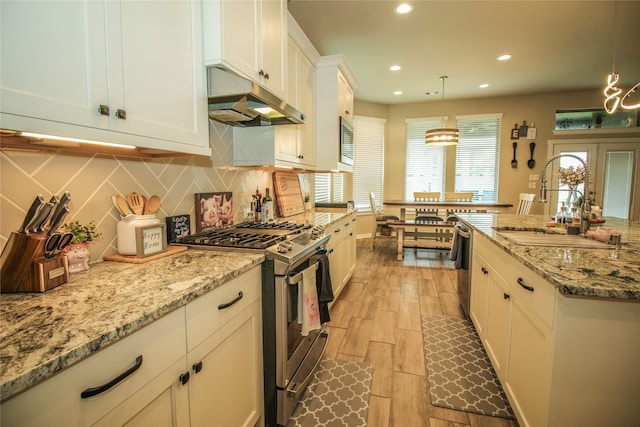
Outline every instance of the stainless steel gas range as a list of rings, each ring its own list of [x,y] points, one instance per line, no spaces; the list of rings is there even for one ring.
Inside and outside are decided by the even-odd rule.
[[[322,274],[315,275],[318,269],[328,271],[328,261],[324,247],[332,235],[324,235],[323,229],[291,222],[270,223],[243,223],[226,229],[211,229],[189,236],[178,238],[176,243],[202,249],[211,249],[245,251],[264,251],[266,259],[262,266],[263,351],[264,371],[265,426],[286,425],[303,392],[312,378],[324,354],[328,340],[328,332],[323,324],[317,329],[303,332],[301,316],[298,312],[301,285],[306,275],[313,274],[315,281],[322,280]]]

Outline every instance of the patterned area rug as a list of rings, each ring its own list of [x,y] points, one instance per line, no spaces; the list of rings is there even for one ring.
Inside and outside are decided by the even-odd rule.
[[[370,392],[373,368],[369,364],[330,359],[322,360],[314,378],[308,386],[288,423],[286,427],[315,427],[319,426],[336,427],[342,426],[349,427],[366,426]]]
[[[423,341],[428,372],[429,390],[432,405],[458,410],[499,417],[514,419],[514,415],[480,340],[471,322],[465,319],[446,317],[422,316]]]

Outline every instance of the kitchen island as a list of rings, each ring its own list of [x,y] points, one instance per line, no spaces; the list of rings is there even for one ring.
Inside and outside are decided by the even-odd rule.
[[[520,424],[526,426],[637,425],[640,409],[636,403],[640,390],[640,377],[637,372],[637,354],[640,335],[640,224],[606,217],[606,226],[617,230],[623,239],[620,246],[604,244],[599,248],[584,248],[584,239],[573,243],[582,247],[564,246],[566,239],[576,236],[563,236],[564,230],[546,227],[547,217],[541,216],[458,214],[459,218],[472,229],[471,284],[470,316]],[[507,236],[514,231],[543,231],[561,233],[552,245],[520,244]]]
[[[123,263],[106,261],[93,264],[89,270],[71,275],[70,282],[42,294],[3,294],[0,303],[0,323],[1,397],[3,402],[66,369],[160,320],[239,277],[258,270],[265,258],[263,252],[232,252],[221,250],[199,250],[191,249],[141,264]],[[345,217],[345,210],[328,210],[324,212],[310,212],[285,219],[289,221],[302,222],[327,227]]]

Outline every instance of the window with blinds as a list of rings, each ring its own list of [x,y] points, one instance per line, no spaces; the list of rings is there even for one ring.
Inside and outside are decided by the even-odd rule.
[[[441,146],[427,146],[425,143],[425,135],[427,130],[441,127],[442,123],[442,118],[432,118],[406,119],[406,158],[405,181],[405,193],[404,198],[408,200],[413,200],[413,193],[423,191],[444,193],[445,187],[445,147]]]
[[[474,192],[474,200],[497,201],[498,189],[499,155],[501,122],[502,114],[487,114],[489,115],[456,116],[457,127],[460,131],[459,141],[456,150],[455,181],[454,188],[456,192]]]
[[[315,185],[314,189],[315,193],[315,203],[329,203],[344,202],[344,181],[342,173],[315,173]]]
[[[384,158],[384,139],[386,120],[382,119],[360,116],[354,116],[354,123],[355,156],[353,168],[353,190],[355,207],[362,210],[370,210],[369,193],[374,192],[376,200],[383,200]]]

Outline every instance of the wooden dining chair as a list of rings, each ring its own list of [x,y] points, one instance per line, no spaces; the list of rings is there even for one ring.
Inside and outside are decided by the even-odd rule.
[[[370,205],[372,216],[372,229],[371,246],[371,250],[373,250],[375,246],[375,241],[379,231],[382,226],[386,226],[388,220],[399,220],[399,217],[396,215],[387,215],[383,214],[382,210],[378,209],[375,202],[375,196],[373,192],[371,192],[369,197],[370,199]]]
[[[436,202],[440,200],[441,192],[414,192],[414,201],[423,202]],[[438,208],[415,208],[415,220],[420,220],[426,217],[431,218],[438,217]]]
[[[525,193],[519,193],[519,203],[517,207],[517,215],[528,215],[530,211],[532,203],[535,197],[535,194]]]
[[[445,202],[470,202],[473,200],[474,192],[445,192]],[[446,215],[447,221],[456,221],[455,213],[466,212],[472,212],[472,209],[467,208],[463,209],[457,209],[451,208],[446,210]]]

